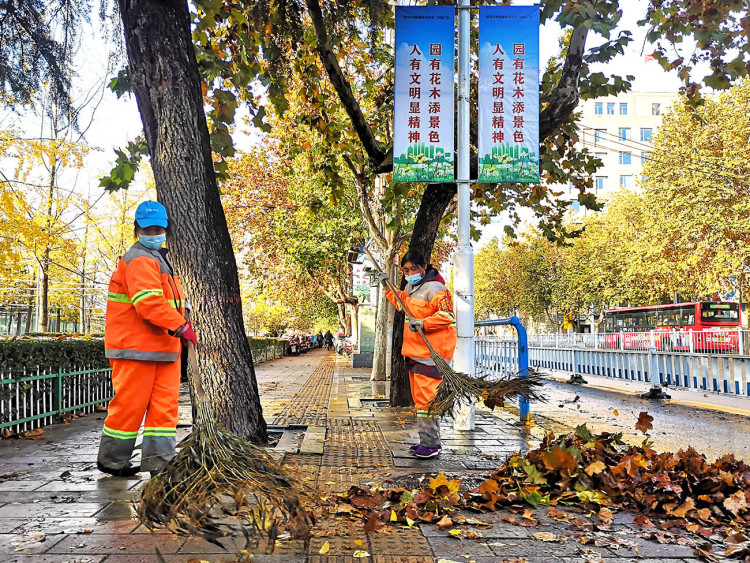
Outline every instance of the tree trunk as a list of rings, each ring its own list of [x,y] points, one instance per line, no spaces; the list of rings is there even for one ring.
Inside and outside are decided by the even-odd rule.
[[[387,365],[391,358],[387,356],[389,330],[391,322],[395,309],[388,300],[385,295],[385,288],[381,286],[377,306],[377,311],[375,333],[375,344],[373,358],[373,364],[370,381],[385,381],[387,374]],[[395,258],[397,251],[392,241],[383,258],[383,263],[380,265],[387,274],[392,275]]]
[[[50,253],[49,248],[45,248],[44,255],[42,261],[41,300],[41,332],[49,332],[49,275]]]
[[[448,205],[456,194],[456,184],[429,184],[425,190],[420,205],[409,245],[409,249],[416,249],[421,251],[429,263],[440,223]],[[404,360],[401,354],[404,326],[404,313],[396,312],[394,318],[391,381],[391,406],[408,406],[412,404],[410,385],[408,373],[404,366]],[[401,290],[405,287],[406,282],[402,279]]]
[[[24,333],[28,334],[31,330],[31,321],[32,317],[33,305],[31,298],[29,298],[27,305],[27,313],[26,318],[25,329]]]
[[[166,207],[170,220],[169,244],[177,270],[182,276],[189,301],[193,306],[192,318],[199,338],[198,354],[204,386],[210,397],[219,422],[237,433],[257,442],[267,441],[266,427],[259,398],[250,348],[244,331],[241,299],[236,264],[213,168],[209,135],[203,107],[200,78],[190,31],[190,18],[186,0],[119,0],[128,56],[130,76],[148,144],[159,199]]]

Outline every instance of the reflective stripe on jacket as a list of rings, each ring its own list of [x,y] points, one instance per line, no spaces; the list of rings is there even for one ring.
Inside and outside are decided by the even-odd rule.
[[[456,332],[455,319],[451,294],[443,283],[443,279],[433,267],[426,272],[424,280],[415,286],[408,284],[404,291],[397,290],[399,295],[414,318],[423,322],[425,334],[431,344],[444,360],[451,360],[455,350],[457,337]],[[413,332],[405,326],[402,349],[402,355],[406,357],[419,358],[429,358],[431,354],[417,332]],[[399,304],[391,291],[387,289],[385,297],[401,311]]]
[[[185,324],[185,297],[179,281],[165,255],[161,251],[149,249],[136,242],[121,259],[110,281],[107,306],[105,332],[105,353],[107,358],[174,362],[179,358],[181,346],[179,338],[169,334]]]

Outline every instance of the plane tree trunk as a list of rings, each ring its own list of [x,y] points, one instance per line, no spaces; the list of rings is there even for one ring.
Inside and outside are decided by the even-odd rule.
[[[188,299],[193,307],[192,318],[199,340],[198,355],[204,386],[210,397],[219,422],[237,433],[257,442],[265,442],[267,438],[250,349],[244,330],[237,268],[213,168],[209,136],[203,107],[199,72],[190,32],[190,19],[186,0],[118,0],[125,36],[131,81],[146,135],[159,200],[167,209],[170,220],[168,243],[173,252],[170,256],[183,280]]]

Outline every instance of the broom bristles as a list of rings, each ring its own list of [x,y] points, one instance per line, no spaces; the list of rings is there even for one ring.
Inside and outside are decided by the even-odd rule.
[[[454,371],[445,360],[437,354],[431,354],[436,366],[442,377],[442,381],[437,390],[436,397],[428,404],[428,411],[435,416],[453,415],[461,403],[469,403],[476,399],[483,400],[488,406],[499,405],[503,404],[504,400],[522,397],[528,400],[545,400],[537,391],[544,381],[536,374],[530,371],[528,376],[519,375],[499,380],[489,380],[488,376],[476,377]]]
[[[214,542],[220,537],[238,533],[223,519],[227,513],[249,519],[252,528],[273,538],[282,522],[293,522],[296,530],[309,529],[309,521],[301,502],[307,495],[294,480],[284,475],[274,460],[262,449],[217,424],[206,399],[198,401],[198,411],[194,427],[184,446],[171,461],[142,488],[138,516],[148,528],[163,526],[178,534],[199,536]]]

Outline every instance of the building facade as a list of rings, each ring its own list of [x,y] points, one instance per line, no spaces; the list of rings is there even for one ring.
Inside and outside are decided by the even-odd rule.
[[[638,186],[642,176],[643,163],[649,158],[658,158],[658,154],[653,152],[652,136],[656,133],[662,121],[663,115],[668,111],[679,95],[674,92],[630,92],[621,94],[583,101],[579,107],[581,118],[579,123],[582,147],[587,149],[601,160],[602,165],[594,175],[594,189],[598,198],[622,188],[634,188]],[[572,206],[574,212],[580,211],[578,202],[574,200]],[[577,190],[568,190],[572,199],[577,196]]]

